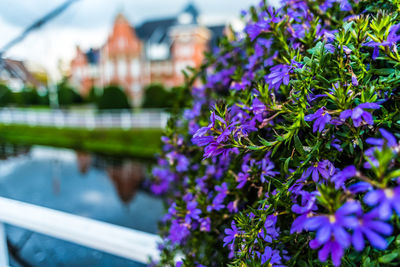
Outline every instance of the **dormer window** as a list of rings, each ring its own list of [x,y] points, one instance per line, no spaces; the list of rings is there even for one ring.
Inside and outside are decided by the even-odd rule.
[[[181,24],[192,24],[194,21],[193,15],[189,13],[185,12],[181,14],[180,14],[178,18],[178,22]]]

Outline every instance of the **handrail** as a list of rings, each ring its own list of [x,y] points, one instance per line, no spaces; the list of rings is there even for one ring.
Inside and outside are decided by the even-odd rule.
[[[159,255],[157,245],[161,239],[156,235],[111,224],[55,210],[26,203],[6,198],[0,197],[0,266],[8,266],[8,256],[4,228],[4,223],[12,225],[81,245],[122,257],[142,263],[147,263],[150,257],[155,260],[159,260]]]
[[[108,111],[97,113],[92,110],[86,110],[82,111],[78,110],[62,110],[58,109],[54,110],[43,110],[12,108],[2,108],[0,111],[0,123],[5,124],[14,124],[36,126],[52,126],[60,128],[66,127],[77,128],[86,128],[90,129],[99,128],[119,128],[124,129],[147,128],[163,128],[166,126],[169,116],[168,112],[157,110],[145,110],[138,112],[133,112],[128,110]]]

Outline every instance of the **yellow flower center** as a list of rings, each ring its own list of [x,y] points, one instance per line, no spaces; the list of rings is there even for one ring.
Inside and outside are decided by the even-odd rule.
[[[389,198],[393,198],[394,197],[394,193],[392,189],[385,189],[384,192],[386,197]]]
[[[329,222],[332,224],[336,222],[336,219],[334,215],[329,215]]]

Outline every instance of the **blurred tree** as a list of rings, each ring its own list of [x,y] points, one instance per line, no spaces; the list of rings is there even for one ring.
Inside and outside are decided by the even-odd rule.
[[[144,100],[142,106],[144,108],[168,108],[172,107],[173,99],[171,99],[172,93],[172,89],[171,91],[167,91],[165,87],[161,84],[155,83],[156,84],[151,84],[146,87],[145,89],[145,93]]]
[[[58,102],[60,106],[70,106],[70,105],[83,103],[83,100],[81,96],[69,85],[68,84],[65,79],[64,80],[60,82],[57,86]]]
[[[36,105],[40,104],[40,97],[36,89],[31,87],[24,87],[22,91],[17,93],[13,93],[14,101],[17,105],[22,106],[27,106]]]
[[[109,86],[104,88],[103,93],[99,98],[97,102],[97,105],[98,109],[102,110],[111,109],[130,109],[131,107],[127,96],[121,87],[120,87],[116,85],[111,85]]]
[[[99,95],[100,88],[98,88],[94,86],[90,89],[89,93],[85,99],[85,102],[90,103],[98,104],[97,103],[98,101],[100,96]]]
[[[5,85],[4,84],[0,84],[0,106],[4,107],[14,102],[12,91]]]

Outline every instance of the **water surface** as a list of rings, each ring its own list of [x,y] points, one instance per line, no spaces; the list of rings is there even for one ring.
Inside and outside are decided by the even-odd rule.
[[[30,203],[102,221],[151,233],[157,233],[157,222],[162,216],[163,210],[162,201],[143,188],[143,182],[146,178],[148,163],[129,159],[91,155],[91,154],[64,149],[41,147],[28,148],[2,145],[0,149],[0,196]],[[24,260],[31,266],[144,266],[134,262],[74,244],[11,226],[7,226],[8,237],[13,245],[17,247],[18,252],[22,261],[11,260],[12,266],[23,266]]]

